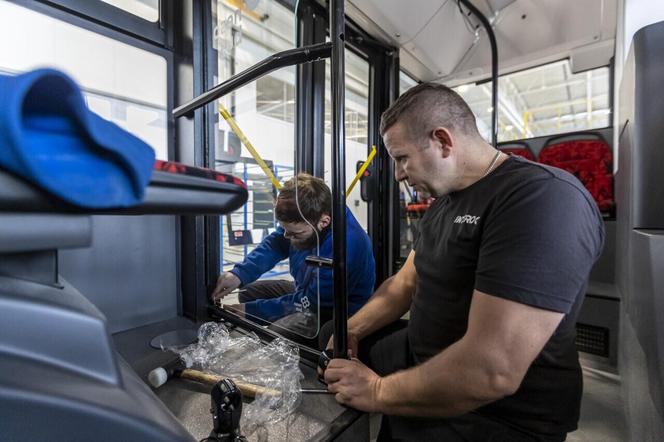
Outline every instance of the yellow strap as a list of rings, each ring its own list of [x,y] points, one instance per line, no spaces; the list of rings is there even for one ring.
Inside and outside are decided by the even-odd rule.
[[[361,177],[369,166],[373,160],[376,154],[377,150],[374,144],[370,153],[367,159],[361,167],[346,191],[346,198],[348,198],[350,194],[357,182]]]
[[[245,146],[266,175],[271,181],[278,191],[281,189],[281,185],[271,170],[263,160],[251,143],[244,134],[239,127],[226,108],[220,103],[219,108],[220,114],[226,121],[234,132]]]
[[[220,114],[229,125],[234,132],[249,151],[252,156],[275,187],[279,190],[281,189],[281,185],[276,178],[272,171],[262,159],[254,147],[241,130],[226,108],[220,103],[219,108]],[[356,184],[369,166],[373,160],[377,152],[376,146],[374,145],[366,161],[364,162],[346,191],[346,197],[347,199]]]

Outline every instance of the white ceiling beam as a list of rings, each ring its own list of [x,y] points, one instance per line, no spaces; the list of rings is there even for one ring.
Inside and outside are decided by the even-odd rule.
[[[588,121],[587,111],[577,113],[564,115],[539,120],[537,123],[538,125],[543,126],[561,123],[578,122],[583,122]],[[590,121],[605,117],[609,115],[609,109],[594,109],[590,117]]]
[[[582,104],[586,104],[586,97],[583,98],[569,101],[565,101],[550,103],[549,104],[530,108],[529,111],[534,113],[558,108],[558,107],[579,105]],[[607,93],[599,94],[592,97],[592,100],[598,100],[603,98],[608,97],[608,91]]]
[[[505,98],[504,94],[499,93],[498,98],[499,115],[504,116],[515,128],[519,128],[523,129],[523,122],[521,116],[515,106],[512,102]],[[482,87],[482,91],[486,94],[488,98],[491,98],[491,92],[487,84],[483,84]],[[533,137],[532,133],[529,129],[525,132],[526,137]]]

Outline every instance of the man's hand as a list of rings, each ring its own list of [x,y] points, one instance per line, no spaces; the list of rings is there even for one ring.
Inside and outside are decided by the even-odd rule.
[[[353,332],[348,331],[347,336],[347,342],[348,346],[347,353],[349,358],[357,357],[358,355],[359,340],[357,336]],[[327,345],[326,350],[333,350],[334,345],[333,344],[334,335],[332,335],[329,340]],[[317,370],[318,376],[323,376],[323,370],[318,366]]]
[[[245,305],[243,304],[223,304],[223,309],[227,310],[239,316],[244,317],[245,317]]]
[[[347,331],[347,337],[348,353],[349,357],[357,357],[358,355],[359,340],[356,334],[352,333],[353,332]],[[331,350],[334,348],[334,335],[332,335],[329,340],[326,349]]]
[[[355,358],[350,360],[342,359],[333,359],[329,364],[325,372],[324,378],[328,385],[328,390],[335,394],[335,399],[341,404],[346,405],[365,412],[381,412],[379,393],[382,379],[368,367]]]
[[[213,301],[216,301],[217,299],[221,299],[233,290],[241,285],[241,281],[236,275],[231,272],[224,272],[218,278],[216,287],[211,296]]]

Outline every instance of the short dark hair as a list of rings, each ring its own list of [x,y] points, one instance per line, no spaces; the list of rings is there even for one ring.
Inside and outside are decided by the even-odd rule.
[[[442,126],[467,135],[479,135],[474,114],[468,105],[459,94],[444,85],[433,83],[422,83],[410,89],[399,97],[382,115],[379,129],[381,136],[391,127],[399,121],[404,122],[412,140],[419,140],[427,136],[435,127]]]
[[[284,183],[277,197],[275,208],[275,216],[278,221],[291,223],[300,222],[304,222],[302,215],[310,224],[315,225],[320,219],[322,215],[326,214],[331,215],[331,203],[332,197],[330,189],[322,179],[313,176],[305,173],[301,173],[297,175],[297,184],[295,177]],[[299,204],[299,211],[295,201]]]

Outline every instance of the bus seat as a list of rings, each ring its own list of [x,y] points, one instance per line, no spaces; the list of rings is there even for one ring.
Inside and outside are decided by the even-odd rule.
[[[603,214],[611,213],[614,207],[614,199],[612,165],[612,152],[607,142],[598,134],[590,133],[577,135],[583,135],[584,139],[566,139],[561,142],[561,137],[553,137],[546,142],[539,155],[539,162],[548,165],[560,168],[573,174],[580,180],[592,195]]]
[[[536,161],[535,155],[533,153],[527,143],[518,141],[511,141],[498,144],[498,149],[507,154],[516,155],[521,156],[531,161]]]

